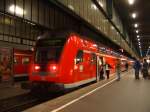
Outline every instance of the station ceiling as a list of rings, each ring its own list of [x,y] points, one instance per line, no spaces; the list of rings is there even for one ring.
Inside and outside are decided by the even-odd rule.
[[[124,26],[126,27],[127,31],[129,34],[130,39],[133,43],[133,44],[139,52],[141,56],[146,56],[148,53],[150,56],[150,12],[149,14],[150,8],[150,0],[118,0],[114,0],[114,5],[116,8],[119,14],[121,19],[122,19]],[[134,17],[133,19],[132,15],[134,12],[136,15],[135,19]],[[132,5],[128,3],[134,1],[134,3]],[[139,27],[135,28],[134,24],[135,26],[136,23],[138,26]]]

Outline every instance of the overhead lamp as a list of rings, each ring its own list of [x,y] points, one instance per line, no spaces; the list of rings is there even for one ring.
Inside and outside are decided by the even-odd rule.
[[[139,33],[139,30],[136,30],[136,33]]]
[[[111,26],[111,29],[114,30],[114,28],[115,27]]]
[[[138,38],[141,36],[137,35],[137,39]]]
[[[27,11],[23,10],[24,9],[16,5],[12,4],[11,6],[10,4],[9,10],[11,13],[15,13],[17,15],[22,15],[27,13],[25,12]]]
[[[137,14],[136,13],[132,13],[132,17],[134,20],[137,16]]]
[[[139,37],[138,40],[139,41],[140,41]]]
[[[94,10],[97,10],[97,8],[95,4],[91,4],[91,8]]]
[[[136,24],[135,22],[134,27],[137,28],[138,26],[137,22]]]
[[[104,6],[102,2],[100,1],[98,2],[101,7],[103,7]]]
[[[129,5],[133,5],[135,1],[136,0],[128,0]]]

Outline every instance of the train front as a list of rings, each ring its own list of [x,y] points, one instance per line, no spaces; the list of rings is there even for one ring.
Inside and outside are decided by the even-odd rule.
[[[63,47],[65,43],[65,39],[63,38],[47,38],[45,39],[39,39],[36,44],[36,47],[34,53],[34,62],[31,67],[30,69],[30,73],[29,77],[30,81],[34,84],[42,84],[42,85],[46,84],[50,84],[59,83],[59,75],[60,73],[59,64],[62,53]]]

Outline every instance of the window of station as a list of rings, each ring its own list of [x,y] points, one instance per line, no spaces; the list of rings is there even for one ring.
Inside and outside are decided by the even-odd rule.
[[[25,4],[24,9],[26,12],[24,15],[24,18],[30,20],[31,20],[31,0],[24,0],[25,3],[23,4]]]
[[[79,50],[75,59],[75,64],[79,64],[79,63],[83,62],[83,51],[81,50]]]

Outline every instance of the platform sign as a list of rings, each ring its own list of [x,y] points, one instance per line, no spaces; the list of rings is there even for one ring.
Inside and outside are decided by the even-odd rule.
[[[13,81],[12,80],[12,65],[13,53],[13,49],[9,48],[0,47],[0,83],[7,82]]]

